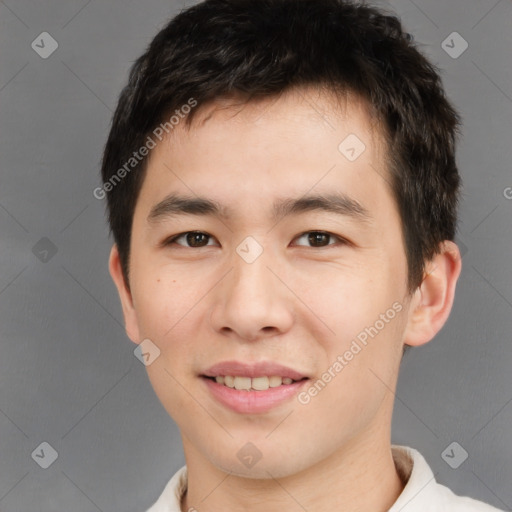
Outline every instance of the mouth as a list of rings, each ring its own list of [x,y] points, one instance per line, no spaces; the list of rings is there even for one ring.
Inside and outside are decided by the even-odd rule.
[[[306,378],[288,383],[288,380],[279,377],[274,379],[265,377],[258,377],[249,379],[243,377],[240,379],[233,377],[233,384],[236,384],[243,389],[238,389],[226,385],[226,377],[229,384],[232,384],[228,376],[219,376],[215,377],[201,376],[201,380],[205,383],[207,392],[218,404],[239,414],[261,414],[266,413],[277,407],[290,401],[297,395],[310,379]],[[270,380],[274,384],[278,384],[278,378],[282,383],[274,387],[270,387]],[[265,380],[269,380],[267,389],[256,389],[252,386],[262,388],[267,385]]]
[[[225,361],[214,365],[199,375],[200,379],[205,383],[207,392],[217,403],[239,414],[257,414],[265,413],[292,400],[311,378],[296,370],[270,361],[248,364],[237,361]]]

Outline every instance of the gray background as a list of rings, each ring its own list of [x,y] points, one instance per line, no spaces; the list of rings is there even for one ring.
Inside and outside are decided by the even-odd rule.
[[[0,113],[1,117],[0,256],[0,504],[1,512],[60,511],[143,511],[152,504],[172,474],[184,463],[179,432],[153,393],[142,364],[133,355],[134,346],[125,335],[119,301],[106,267],[110,245],[102,201],[94,199],[92,191],[99,183],[99,161],[116,101],[130,66],[165,22],[185,4],[176,1],[4,0],[0,2]],[[393,442],[417,447],[427,459],[439,480],[459,494],[472,496],[509,511],[512,506],[512,374],[511,370],[512,279],[510,268],[512,229],[512,142],[512,4],[509,0],[453,1],[401,0],[380,4],[393,7],[430,59],[442,69],[446,92],[463,114],[464,132],[457,157],[465,185],[459,237],[463,254],[463,267],[452,315],[440,334],[424,348],[411,349],[402,364],[393,423]],[[58,42],[58,49],[44,60],[30,45],[45,30]],[[443,50],[442,42],[456,30],[470,45],[457,59]],[[454,441],[468,452],[469,458],[455,470],[440,455]],[[45,470],[38,465],[50,452],[37,458],[42,441],[48,443],[58,452],[58,459]],[[451,38],[444,44],[459,52],[461,41]],[[453,453],[456,460],[462,452],[457,446]]]

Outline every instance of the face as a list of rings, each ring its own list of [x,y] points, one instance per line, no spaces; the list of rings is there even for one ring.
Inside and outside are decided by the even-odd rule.
[[[130,262],[130,293],[120,288],[128,334],[136,344],[148,338],[161,352],[146,370],[158,398],[180,428],[186,454],[225,471],[259,478],[290,475],[373,439],[389,439],[392,401],[410,309],[406,291],[407,267],[400,218],[386,178],[385,149],[377,126],[373,126],[362,103],[352,97],[342,109],[329,98],[313,91],[301,91],[241,106],[218,102],[199,111],[189,131],[179,124],[168,138],[153,150],[134,214]],[[204,376],[250,374],[250,368],[209,370],[215,365],[235,361],[247,365],[277,363],[308,379],[262,391],[233,390]],[[243,463],[239,450],[260,452],[261,460],[251,468]],[[252,376],[278,376],[286,370],[257,368]],[[265,378],[250,382],[250,386],[266,385]],[[195,205],[177,201],[177,197],[196,201]],[[247,385],[247,379],[237,380],[239,388]]]

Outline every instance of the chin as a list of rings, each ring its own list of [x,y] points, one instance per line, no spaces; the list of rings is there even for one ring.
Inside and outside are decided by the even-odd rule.
[[[221,463],[217,465],[218,468],[226,473],[242,478],[247,478],[261,480],[276,478],[284,478],[292,475],[297,472],[297,468],[296,464],[292,464],[292,467],[288,467],[289,460],[285,465],[282,461],[264,461],[263,457],[255,464],[251,468],[245,467],[237,461],[236,462],[230,461],[225,465]]]

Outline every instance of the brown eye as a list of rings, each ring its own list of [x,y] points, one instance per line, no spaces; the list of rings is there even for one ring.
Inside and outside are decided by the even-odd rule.
[[[318,232],[312,232],[308,234],[308,240],[310,244],[316,247],[321,246],[328,245],[328,242],[330,238],[330,235],[326,233]]]
[[[316,248],[327,247],[325,246],[336,245],[330,241],[333,239],[342,243],[344,243],[343,239],[337,236],[327,232],[321,231],[311,231],[304,233],[297,238],[299,240],[304,239],[311,247]],[[305,245],[303,244],[297,244],[300,245]]]
[[[214,244],[208,243],[211,241],[212,237],[206,233],[198,231],[189,231],[191,232],[186,232],[173,237],[164,243],[165,246],[174,245],[178,245],[182,246],[186,248],[199,248]],[[185,243],[179,241],[184,239]]]
[[[209,236],[204,233],[200,232],[190,232],[186,234],[186,240],[188,244],[192,247],[201,247],[208,244],[207,243],[209,238]]]

